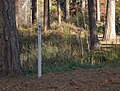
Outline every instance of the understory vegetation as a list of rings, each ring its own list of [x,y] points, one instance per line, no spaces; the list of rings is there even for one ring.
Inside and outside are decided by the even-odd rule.
[[[51,72],[63,72],[68,71],[68,72],[78,68],[99,68],[109,66],[109,63],[111,66],[112,62],[114,64],[110,67],[116,67],[113,65],[118,65],[118,62],[120,65],[120,46],[116,44],[117,45],[111,45],[110,47],[106,47],[108,46],[106,43],[105,47],[101,45],[99,49],[93,52],[89,50],[89,38],[88,31],[84,30],[84,28],[79,28],[74,26],[74,24],[73,24],[62,22],[62,25],[60,26],[57,25],[57,22],[53,22],[51,25],[51,29],[49,31],[43,32],[42,33],[42,64],[43,68],[42,69],[44,74]],[[19,36],[20,38],[20,48],[21,54],[20,56],[22,65],[24,68],[27,76],[28,75],[33,75],[37,74],[37,59],[38,54],[37,51],[37,30],[36,25],[34,29],[28,28],[30,29],[20,28]],[[100,31],[102,30],[97,30]]]

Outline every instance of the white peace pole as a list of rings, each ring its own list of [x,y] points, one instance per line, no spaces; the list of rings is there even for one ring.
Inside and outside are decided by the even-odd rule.
[[[41,25],[39,21],[38,23],[38,78],[42,76],[42,64],[41,66],[42,62],[40,61],[42,61],[41,54],[41,48],[42,50],[41,45]]]

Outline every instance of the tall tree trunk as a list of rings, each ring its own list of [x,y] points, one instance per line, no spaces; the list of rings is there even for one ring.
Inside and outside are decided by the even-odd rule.
[[[88,0],[88,9],[89,19],[89,23],[90,37],[90,49],[92,50],[96,49],[99,45],[98,37],[97,32],[97,28],[95,19],[95,15],[94,4],[94,0]]]
[[[85,9],[86,0],[82,0],[82,11],[86,10]]]
[[[16,0],[0,0],[0,75],[7,74],[23,74],[22,68],[20,64],[19,51],[18,37],[16,25],[15,13],[15,9],[14,2]]]
[[[32,23],[33,25],[36,21],[37,23],[37,0],[32,0]]]
[[[61,9],[60,4],[60,0],[58,0],[57,3],[58,16],[58,20],[60,26],[61,23]]]
[[[50,27],[50,2],[52,1],[48,0],[48,30]]]
[[[85,19],[85,10],[86,0],[82,0],[82,10],[83,22],[83,28],[85,29],[86,28]]]
[[[115,0],[107,0],[107,11],[106,16],[107,14],[106,20],[106,22],[105,33],[106,31],[105,35],[105,39],[109,40],[117,38],[116,37],[115,24]]]
[[[19,6],[18,0],[15,0],[15,11],[16,23],[17,29],[19,25],[18,22],[19,16],[18,11],[19,13],[19,9],[18,4]]]
[[[96,0],[96,19],[98,23],[100,20],[100,0]]]
[[[45,31],[49,29],[50,25],[50,13],[49,0],[44,0],[44,24],[45,30],[44,28]]]
[[[65,19],[67,22],[70,16],[69,11],[69,0],[64,1],[66,2],[65,6],[66,4],[65,13]]]

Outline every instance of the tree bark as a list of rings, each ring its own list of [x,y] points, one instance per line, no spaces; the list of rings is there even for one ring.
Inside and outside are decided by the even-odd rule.
[[[36,21],[37,23],[37,0],[32,0],[32,23],[33,25]]]
[[[44,0],[44,25],[45,29],[43,30],[47,31],[49,29],[50,25],[50,13],[49,0]]]
[[[14,74],[23,74],[23,72],[20,62],[19,53],[20,55],[19,50],[18,37],[16,25],[15,12],[15,5],[14,7],[15,3],[14,5],[15,1],[14,3],[15,0],[0,0],[0,75],[11,74],[11,73]]]
[[[107,0],[107,10],[106,17],[107,15],[106,20],[105,33],[105,39],[109,40],[117,38],[116,37],[115,24],[115,0]]]
[[[88,0],[88,9],[89,19],[89,23],[90,37],[90,49],[93,50],[99,47],[99,44],[97,32],[97,28],[95,19],[95,15],[94,4],[94,0]]]

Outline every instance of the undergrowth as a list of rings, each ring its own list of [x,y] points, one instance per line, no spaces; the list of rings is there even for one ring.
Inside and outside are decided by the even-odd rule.
[[[60,72],[71,71],[78,68],[98,68],[105,67],[105,63],[110,62],[116,61],[120,61],[120,47],[118,46],[113,46],[112,49],[105,51],[107,50],[102,50],[100,49],[95,52],[94,53],[94,54],[89,51],[88,31],[86,31],[82,28],[78,28],[76,27],[72,24],[63,22],[61,26],[58,26],[56,22],[55,22],[51,25],[51,29],[49,31],[45,32],[43,30],[42,35],[42,69],[44,74],[48,73],[49,72]],[[20,42],[20,49],[21,53],[20,58],[21,58],[21,62],[25,70],[26,74],[32,74],[32,75],[37,73],[37,54],[38,56],[37,49],[37,28],[34,28],[32,31],[30,28],[31,32],[25,29],[21,30],[19,34]],[[94,65],[93,63],[92,61],[94,61]]]

